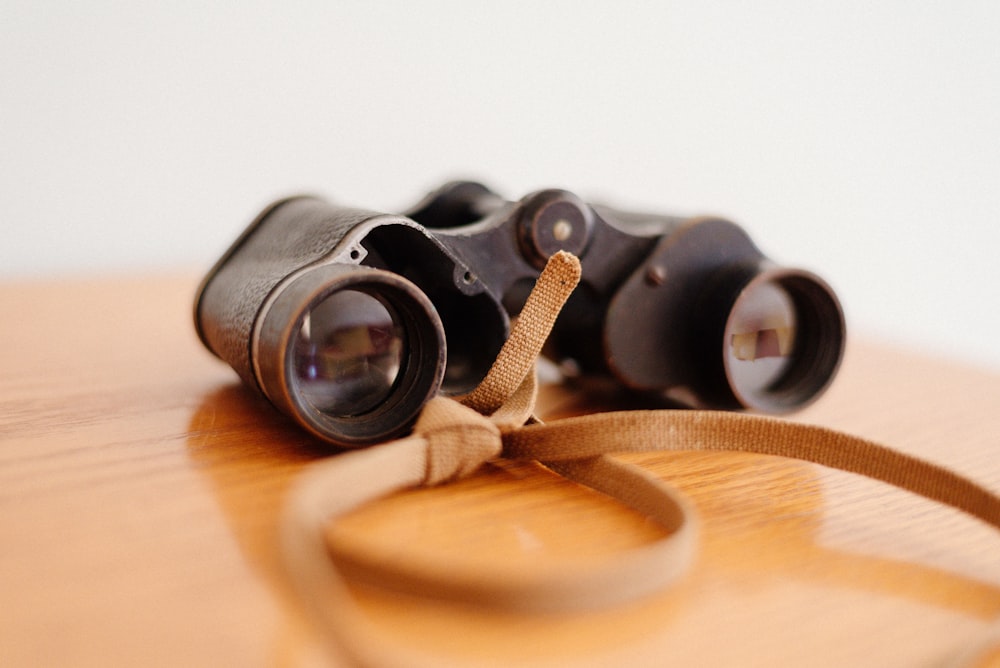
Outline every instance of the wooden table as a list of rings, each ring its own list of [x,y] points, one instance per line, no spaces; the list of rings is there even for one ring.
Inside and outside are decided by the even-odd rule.
[[[308,665],[318,658],[279,565],[274,532],[284,493],[299,469],[327,453],[237,383],[235,374],[201,348],[191,326],[192,275],[10,283],[0,286],[0,597],[0,666]],[[782,665],[938,665],[1000,618],[1000,535],[959,513],[867,479],[791,460],[753,455],[686,453],[632,456],[691,497],[703,521],[697,564],[676,588],[642,601],[586,614],[526,617],[356,588],[363,608],[389,633],[469,662],[547,659],[572,665],[609,654],[633,665],[767,666]],[[652,527],[613,502],[529,466],[498,466],[451,486],[402,494],[353,514],[337,530],[350,539],[374,541],[403,554],[419,551],[465,555],[484,564],[520,559],[527,563],[579,553],[608,554],[650,539]],[[836,427],[948,465],[1000,491],[1000,376],[852,340],[841,376],[826,397],[793,419]],[[594,401],[551,387],[542,395],[549,415],[595,409]],[[597,405],[618,404],[620,397],[602,397]]]

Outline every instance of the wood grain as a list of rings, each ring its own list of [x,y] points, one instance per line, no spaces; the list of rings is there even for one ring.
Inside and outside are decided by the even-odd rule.
[[[190,302],[198,278],[194,274],[15,283],[0,285],[0,495],[0,665],[303,665],[318,658],[281,573],[274,532],[283,496],[298,470],[328,453],[238,384],[234,373],[202,349],[191,327]],[[472,663],[543,659],[566,664],[609,656],[625,665],[936,665],[975,640],[1000,616],[1000,535],[959,513],[863,478],[785,459],[739,454],[680,453],[630,457],[679,487],[696,505],[703,524],[698,563],[677,588],[637,603],[585,614],[530,617],[402,596],[370,587],[356,587],[364,607],[387,632]],[[397,495],[355,513],[335,528],[336,539],[369,542],[405,559],[409,555],[477,563],[534,563],[614,552],[650,539],[657,530],[630,511],[532,465],[500,464],[455,485]],[[938,461],[1000,491],[1000,376],[878,345],[851,341],[842,374],[829,394],[793,419],[835,427]],[[543,391],[543,412],[550,417],[635,404],[607,389],[559,387]]]

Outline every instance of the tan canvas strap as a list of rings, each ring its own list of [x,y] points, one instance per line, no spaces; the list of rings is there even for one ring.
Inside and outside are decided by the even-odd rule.
[[[953,506],[1000,528],[1000,498],[994,492],[936,465],[836,431],[748,415],[701,411],[634,411],[598,414],[541,424],[531,419],[536,394],[534,363],[562,305],[580,278],[579,261],[571,255],[561,252],[549,260],[490,373],[476,390],[460,401],[439,397],[429,402],[408,438],[332,457],[310,467],[294,487],[282,523],[282,543],[289,575],[325,643],[363,665],[451,666],[446,656],[430,655],[386,637],[359,612],[342,577],[369,581],[406,592],[526,610],[581,609],[624,601],[661,589],[683,574],[693,561],[697,524],[692,506],[667,483],[641,468],[610,457],[610,453],[669,450],[732,450],[798,458],[872,477]],[[539,564],[537,568],[496,565],[488,573],[473,565],[447,564],[410,554],[404,562],[359,545],[327,544],[326,531],[336,518],[372,500],[402,489],[443,483],[472,473],[484,463],[497,457],[540,461],[557,473],[607,494],[659,523],[665,537],[605,560],[574,559],[571,564]]]
[[[564,419],[550,425],[529,425],[504,438],[504,457],[537,460],[547,463],[600,456],[608,452],[691,451],[738,451],[795,458],[874,478],[957,508],[1000,529],[1000,498],[990,490],[944,468],[866,440],[833,430],[770,418],[736,413],[704,411],[625,411]]]
[[[581,267],[578,259],[570,253],[559,252],[550,258],[520,313],[508,338],[491,368],[482,382],[474,391],[462,399],[462,403],[485,415],[492,415],[509,403],[526,378],[533,375],[536,361],[562,307],[581,279]],[[527,413],[534,409],[532,401]],[[523,418],[517,426],[524,424]]]

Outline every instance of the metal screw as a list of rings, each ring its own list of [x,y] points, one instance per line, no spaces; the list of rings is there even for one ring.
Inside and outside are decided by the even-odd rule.
[[[573,227],[571,223],[564,219],[560,219],[553,224],[552,232],[554,239],[561,242],[567,240],[572,235]]]

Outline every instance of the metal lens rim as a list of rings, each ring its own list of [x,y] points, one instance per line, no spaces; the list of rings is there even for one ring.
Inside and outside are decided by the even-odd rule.
[[[446,346],[443,326],[433,305],[424,293],[411,282],[391,272],[351,265],[328,265],[312,268],[298,277],[274,301],[265,321],[273,319],[280,332],[270,345],[276,368],[262,375],[262,380],[271,380],[275,385],[262,384],[265,394],[311,433],[324,440],[343,447],[359,447],[401,436],[409,429],[426,402],[438,392],[443,378]],[[387,305],[404,331],[405,346],[399,373],[386,401],[374,409],[356,416],[335,416],[321,411],[297,391],[297,372],[295,364],[295,339],[306,315],[331,294],[343,290],[354,290],[372,295]]]
[[[796,324],[795,343],[789,365],[779,377],[763,389],[747,390],[733,382],[728,356],[723,352],[723,359],[727,381],[734,396],[744,407],[774,413],[784,413],[799,409],[816,400],[827,388],[836,374],[843,356],[845,341],[845,325],[843,311],[832,289],[819,277],[809,272],[793,269],[770,269],[758,273],[746,283],[740,295],[758,285],[770,283],[782,289],[791,300],[795,310]],[[730,336],[733,310],[740,296],[737,296],[730,308],[723,334],[723,346]]]

